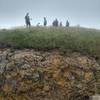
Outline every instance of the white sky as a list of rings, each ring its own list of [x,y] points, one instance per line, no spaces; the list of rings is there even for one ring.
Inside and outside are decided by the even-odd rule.
[[[58,20],[63,22],[64,26],[65,24],[65,20],[66,22],[67,18],[72,26],[75,25],[79,24],[84,27],[99,28],[100,30],[100,0],[0,0],[0,27],[5,27],[20,26],[24,26],[25,22],[24,21],[24,17],[27,12],[29,12],[32,19],[31,23],[33,24],[31,25],[36,25],[39,21],[42,25],[43,23],[43,17],[46,16],[48,21],[49,26],[55,18],[58,18]]]

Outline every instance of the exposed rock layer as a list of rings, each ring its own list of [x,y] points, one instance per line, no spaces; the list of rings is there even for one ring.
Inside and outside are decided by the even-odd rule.
[[[37,51],[27,49],[23,50],[1,49],[0,52],[0,100],[89,100],[89,97],[95,94],[96,93],[100,94],[100,65],[98,64],[94,58],[90,57],[87,55],[83,55],[79,53],[75,52],[71,53],[66,52],[64,55],[62,52],[54,51],[49,52]]]

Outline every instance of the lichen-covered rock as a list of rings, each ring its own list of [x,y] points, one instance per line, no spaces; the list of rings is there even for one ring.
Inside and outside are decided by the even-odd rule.
[[[39,51],[35,51],[31,49],[18,50],[6,49],[1,49],[0,52],[0,100],[89,100],[90,96],[94,95],[95,93],[100,94],[100,66],[96,61],[96,60],[88,55],[83,55],[79,53],[75,52],[70,53],[70,54],[66,52],[65,56],[64,54],[63,56],[61,52],[55,51],[47,52]]]

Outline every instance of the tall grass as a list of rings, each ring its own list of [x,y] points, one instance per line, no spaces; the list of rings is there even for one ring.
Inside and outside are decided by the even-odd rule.
[[[63,50],[61,51],[66,50],[71,49],[69,50],[76,51],[85,52],[89,53],[93,55],[100,55],[100,30],[91,29],[79,28],[72,27],[68,28],[64,28],[56,27],[58,28],[50,27],[34,27],[29,29],[25,28],[20,29],[4,30],[0,30],[0,46],[8,46],[16,48],[31,48],[43,50],[58,49]]]

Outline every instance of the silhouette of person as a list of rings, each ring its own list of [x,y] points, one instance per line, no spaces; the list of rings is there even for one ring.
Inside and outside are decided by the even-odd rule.
[[[55,23],[56,21],[55,25],[56,23],[56,26],[57,28],[59,23],[56,17]]]
[[[48,25],[47,24],[47,21],[45,16],[44,18],[44,26]]]
[[[52,25],[53,23],[53,26],[58,27],[58,23],[59,23],[57,19],[57,18],[53,21]]]
[[[66,27],[69,27],[69,21],[67,19],[66,23]]]
[[[30,20],[31,20],[29,16],[29,13],[27,13],[25,17],[26,28],[27,27],[31,27],[31,25]]]
[[[60,22],[60,27],[62,27],[62,22]]]

